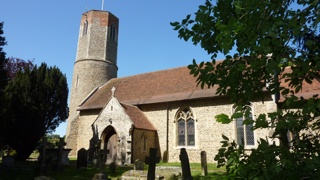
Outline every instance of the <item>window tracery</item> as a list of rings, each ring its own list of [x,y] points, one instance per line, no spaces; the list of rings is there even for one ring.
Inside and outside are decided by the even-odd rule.
[[[195,146],[195,119],[191,109],[187,108],[189,109],[180,110],[177,114],[176,118],[177,126],[177,145],[180,146]]]
[[[255,144],[254,132],[252,128],[253,125],[251,124],[245,124],[243,123],[246,118],[249,119],[253,120],[252,107],[248,105],[247,105],[243,107],[243,112],[247,112],[245,113],[243,113],[243,116],[236,118],[235,117],[236,135],[236,140],[237,144],[247,146],[254,146]],[[236,111],[236,107],[234,107],[234,112]],[[247,113],[247,118],[246,115],[245,115]]]

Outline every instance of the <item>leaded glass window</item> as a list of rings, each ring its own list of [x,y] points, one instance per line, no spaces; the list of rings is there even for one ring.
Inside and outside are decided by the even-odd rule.
[[[184,109],[186,110],[179,111],[177,115],[177,145],[180,146],[195,146],[195,122],[193,114],[191,110],[189,109]]]
[[[244,114],[243,116],[235,119],[236,129],[236,136],[237,144],[242,145],[246,145],[244,146],[250,145],[248,146],[253,146],[255,141],[254,140],[254,133],[252,129],[252,124],[248,125],[243,124],[243,122],[245,118]],[[248,118],[251,119],[253,118],[252,114],[252,110],[250,106],[246,106],[244,107],[249,113]]]
[[[185,121],[181,119],[178,121],[178,145],[181,146],[185,146],[185,138],[186,140],[185,135]]]

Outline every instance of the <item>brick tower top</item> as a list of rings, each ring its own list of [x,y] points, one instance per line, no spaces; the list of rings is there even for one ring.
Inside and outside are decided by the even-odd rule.
[[[118,41],[119,23],[119,19],[111,13],[107,11],[97,10],[92,10],[82,14],[80,25],[80,30],[79,34],[77,54],[76,61],[81,60],[88,59],[105,60],[116,65],[117,63],[117,47]]]

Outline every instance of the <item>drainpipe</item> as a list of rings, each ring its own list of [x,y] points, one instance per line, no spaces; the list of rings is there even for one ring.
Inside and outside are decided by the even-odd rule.
[[[169,104],[167,101],[167,123],[166,127],[167,125],[166,132],[166,145],[167,159],[168,161],[169,157],[168,159],[169,151],[168,153],[169,147]]]

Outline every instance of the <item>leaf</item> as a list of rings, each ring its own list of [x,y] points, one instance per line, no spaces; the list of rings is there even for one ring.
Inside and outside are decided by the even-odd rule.
[[[181,28],[181,26],[180,25],[176,25],[174,28],[174,30],[177,30]]]
[[[233,119],[242,118],[243,117],[243,113],[239,112],[234,113],[231,117]]]
[[[176,26],[179,25],[179,22],[175,21],[177,22],[170,22],[171,27],[172,26]]]
[[[220,114],[215,116],[217,122],[224,124],[227,124],[231,122],[232,120],[225,114]]]
[[[223,134],[222,133],[222,138],[227,141],[229,141],[229,138]]]

